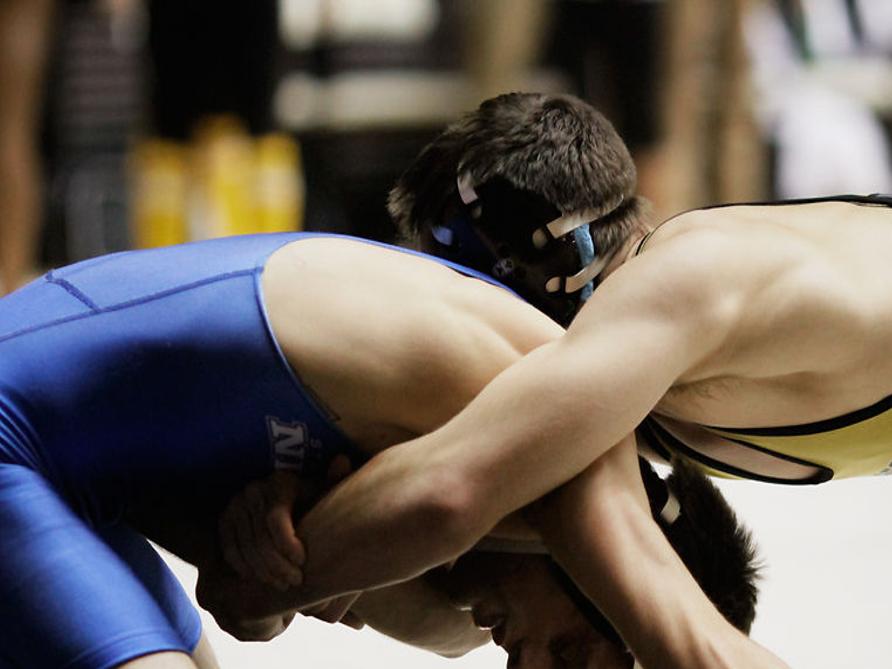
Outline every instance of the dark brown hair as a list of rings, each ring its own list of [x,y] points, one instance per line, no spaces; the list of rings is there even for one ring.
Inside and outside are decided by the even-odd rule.
[[[710,600],[729,622],[739,629],[748,633],[754,620],[758,591],[757,584],[759,568],[754,542],[750,533],[739,521],[735,513],[716,486],[694,465],[682,459],[673,460],[673,471],[663,482],[647,461],[640,458],[642,474],[655,517],[664,534]],[[666,487],[680,503],[680,515],[670,525],[658,517],[659,509],[653,508],[656,500],[665,499]]]
[[[458,198],[456,180],[459,173],[467,173],[478,187],[498,176],[517,188],[533,192],[543,197],[563,214],[589,212],[596,221],[589,227],[599,254],[609,254],[642,226],[647,207],[645,201],[635,195],[637,177],[634,164],[624,143],[608,120],[588,104],[570,95],[548,95],[536,93],[510,93],[487,100],[477,109],[451,125],[424,149],[389,194],[388,208],[397,227],[406,240],[414,240],[425,227],[440,224],[452,201]]]

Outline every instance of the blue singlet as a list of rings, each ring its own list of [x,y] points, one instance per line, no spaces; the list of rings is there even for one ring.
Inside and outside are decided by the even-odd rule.
[[[295,468],[313,475],[338,452],[358,458],[358,451],[320,411],[289,369],[270,331],[259,287],[264,261],[279,247],[308,235],[275,234],[222,239],[167,248],[109,255],[54,271],[0,301],[0,626],[0,667],[104,669],[145,654],[167,650],[192,651],[200,636],[200,623],[188,599],[153,549],[122,521],[127,513],[169,501],[213,512],[249,481],[267,475],[275,466]]]

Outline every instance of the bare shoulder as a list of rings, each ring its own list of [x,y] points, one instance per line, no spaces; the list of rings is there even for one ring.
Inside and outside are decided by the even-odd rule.
[[[319,394],[342,399],[343,414],[368,412],[413,431],[427,431],[455,414],[498,373],[529,351],[563,333],[555,323],[502,288],[464,276],[430,258],[356,240],[326,237],[301,240],[289,245],[273,256],[265,268],[263,288],[272,327],[289,360],[303,377],[311,380]]]
[[[645,251],[622,268],[633,279],[625,289],[638,291],[634,297],[649,308],[691,325],[693,337],[707,341],[697,333],[719,332],[717,354],[710,361],[709,372],[760,376],[815,371],[815,359],[848,364],[838,355],[818,355],[838,347],[838,341],[859,341],[870,328],[863,325],[870,321],[872,292],[861,278],[859,263],[865,254],[846,251],[848,241],[829,231],[815,213],[791,208],[742,206],[691,212],[665,223],[653,236]],[[656,286],[649,294],[645,287]]]
[[[747,241],[734,231],[722,226],[704,225],[700,216],[692,212],[658,229],[641,253],[632,257],[607,278],[595,297],[611,297],[609,306],[626,311],[644,311],[671,318],[681,318],[688,322],[695,321],[732,319],[740,308],[749,282],[755,277],[753,257],[746,251]]]
[[[636,345],[639,357],[645,352],[656,357],[652,363],[673,371],[673,382],[699,377],[705,369],[713,368],[739,330],[739,325],[746,317],[749,295],[756,277],[746,253],[742,252],[734,234],[720,227],[704,225],[699,221],[677,219],[660,229],[651,237],[643,251],[631,257],[605,279],[568,331],[568,341],[577,340],[580,346],[609,350]]]

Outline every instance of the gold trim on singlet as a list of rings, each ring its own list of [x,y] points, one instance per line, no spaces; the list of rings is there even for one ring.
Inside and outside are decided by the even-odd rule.
[[[693,461],[710,474],[717,476],[752,479],[778,483],[809,484],[820,483],[830,479],[887,474],[892,473],[892,395],[868,407],[834,418],[807,424],[772,428],[731,428],[684,423],[653,414],[646,419],[639,428],[639,434],[655,451],[668,459],[674,455]],[[892,207],[892,197],[877,194],[868,196],[846,195],[774,202],[735,203],[703,208],[712,209],[734,206],[780,206],[826,202],[844,202],[856,205]],[[668,219],[646,234],[638,244],[634,255],[640,254],[649,239]],[[744,459],[751,468],[755,462],[762,472],[748,470],[742,464]],[[768,474],[776,471],[784,472],[783,476]],[[721,460],[712,456],[721,452]]]
[[[697,463],[711,474],[781,483],[819,483],[830,479],[889,474],[892,469],[892,395],[869,407],[834,418],[809,424],[770,428],[728,428],[691,424],[654,415],[647,418],[639,431],[645,439],[659,454],[680,456]],[[779,476],[772,473],[778,470],[784,473]]]

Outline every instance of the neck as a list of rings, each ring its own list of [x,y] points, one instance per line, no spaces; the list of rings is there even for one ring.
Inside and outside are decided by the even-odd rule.
[[[629,236],[617,250],[601,274],[601,280],[606,279],[609,275],[628,261],[633,258],[643,237],[651,231],[650,225],[649,227],[640,234]]]

